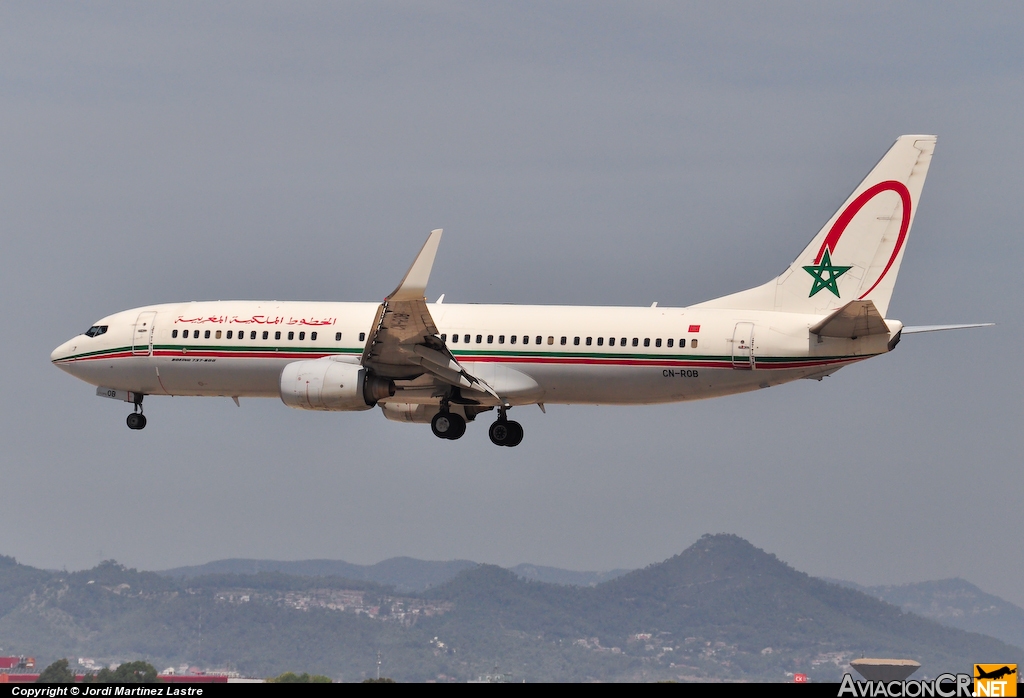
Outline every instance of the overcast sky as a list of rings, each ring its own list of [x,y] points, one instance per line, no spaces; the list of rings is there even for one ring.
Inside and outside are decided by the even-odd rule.
[[[108,558],[154,570],[230,557],[331,558],[369,564],[396,555],[595,570],[644,566],[677,554],[705,533],[734,532],[807,573],[878,585],[959,576],[1024,606],[1022,364],[1024,9],[1017,3],[746,3],[183,3],[4,3],[0,7],[0,297],[5,312],[0,415],[0,552],[41,567],[78,569]],[[379,412],[308,414],[274,401],[155,397],[147,401],[148,429],[130,433],[123,421],[129,409],[50,365],[49,351],[108,313],[149,303],[214,299],[379,300],[396,285],[431,228],[446,228],[427,294],[454,302],[686,305],[762,283],[786,267],[890,145],[902,133],[936,133],[940,138],[888,315],[909,324],[995,321],[996,329],[906,337],[895,353],[813,380],[719,400],[665,406],[516,408],[527,437],[517,449],[496,449],[486,437],[487,414],[457,443],[435,439],[427,426],[387,422]]]

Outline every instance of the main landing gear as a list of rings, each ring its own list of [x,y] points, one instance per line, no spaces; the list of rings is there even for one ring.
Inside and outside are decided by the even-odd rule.
[[[490,439],[495,445],[502,446],[515,447],[522,441],[524,434],[523,428],[518,422],[507,419],[505,408],[499,408],[499,418],[490,426],[488,434]]]
[[[134,430],[140,430],[146,428],[147,420],[142,411],[142,401],[144,396],[141,394],[135,394],[135,411],[127,417],[126,422],[129,429]]]
[[[439,438],[453,440],[459,439],[466,433],[467,421],[460,413],[450,411],[448,402],[444,401],[441,405],[440,411],[434,415],[431,421],[431,428],[435,436]],[[490,427],[488,431],[489,438],[495,445],[513,447],[519,445],[523,439],[524,433],[522,426],[518,422],[506,419],[508,407],[499,407],[499,417]],[[475,417],[477,412],[467,412],[467,416],[471,419]],[[487,410],[492,408],[483,408]]]
[[[444,408],[431,419],[431,428],[435,436],[445,439],[454,440],[461,438],[466,433],[466,420],[458,414],[449,411]]]

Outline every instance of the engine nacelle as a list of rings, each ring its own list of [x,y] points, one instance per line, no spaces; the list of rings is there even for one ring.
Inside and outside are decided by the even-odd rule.
[[[380,399],[395,395],[395,386],[393,381],[374,376],[368,375],[366,369],[361,366],[325,359],[292,362],[284,367],[280,380],[280,393],[282,401],[290,407],[310,410],[331,411],[354,411],[371,409]]]
[[[383,413],[388,420],[411,423],[430,423],[433,417],[440,409],[439,404],[415,404],[388,402],[381,405]]]

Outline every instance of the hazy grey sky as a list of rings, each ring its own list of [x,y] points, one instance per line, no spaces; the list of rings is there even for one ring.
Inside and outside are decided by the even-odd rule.
[[[152,570],[228,557],[335,558],[366,564],[395,555],[590,569],[643,566],[678,553],[705,532],[735,532],[807,572],[873,584],[959,576],[1024,605],[1022,429],[1021,292],[1024,149],[1024,11],[1018,3],[785,4],[665,3],[188,3],[56,4],[0,4],[0,296],[6,316],[2,367],[0,552],[37,566],[83,568],[105,558]],[[151,398],[148,429],[134,434],[123,425],[127,409],[48,364],[50,349],[110,312],[155,302],[239,298],[376,300],[393,289],[431,228],[446,229],[428,293],[455,302],[685,305],[761,283],[785,267],[901,133],[937,133],[940,138],[889,314],[909,324],[995,320],[996,329],[907,337],[894,354],[844,369],[831,378],[706,402],[642,408],[551,407],[514,410],[527,435],[518,449],[495,449],[486,438],[486,417],[458,442],[440,442],[426,427],[388,423],[379,412],[311,415],[270,400]]]

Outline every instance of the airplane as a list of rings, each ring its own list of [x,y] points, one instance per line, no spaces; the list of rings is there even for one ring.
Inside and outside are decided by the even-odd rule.
[[[507,417],[514,406],[555,404],[633,405],[688,401],[746,392],[803,379],[821,379],[846,366],[892,351],[905,334],[986,326],[992,323],[906,327],[886,314],[936,142],[934,135],[901,136],[783,274],[759,286],[687,307],[613,307],[459,304],[427,303],[425,291],[443,230],[432,231],[402,281],[381,303],[245,301],[187,302],[140,307],[109,315],[52,351],[51,361],[62,370],[97,387],[97,395],[134,403],[126,422],[131,430],[145,429],[144,396],[202,396],[279,398],[290,408],[329,411],[363,411],[379,406],[386,418],[400,422],[429,423],[436,437],[455,441],[482,412],[498,411],[487,433],[495,445],[513,447],[523,441],[523,426]]]
[[[1006,665],[998,669],[988,672],[981,669],[979,665],[975,665],[977,675],[973,678],[978,679],[993,679],[997,680],[1013,674],[1017,673],[1016,668],[1011,669],[1010,666]]]

